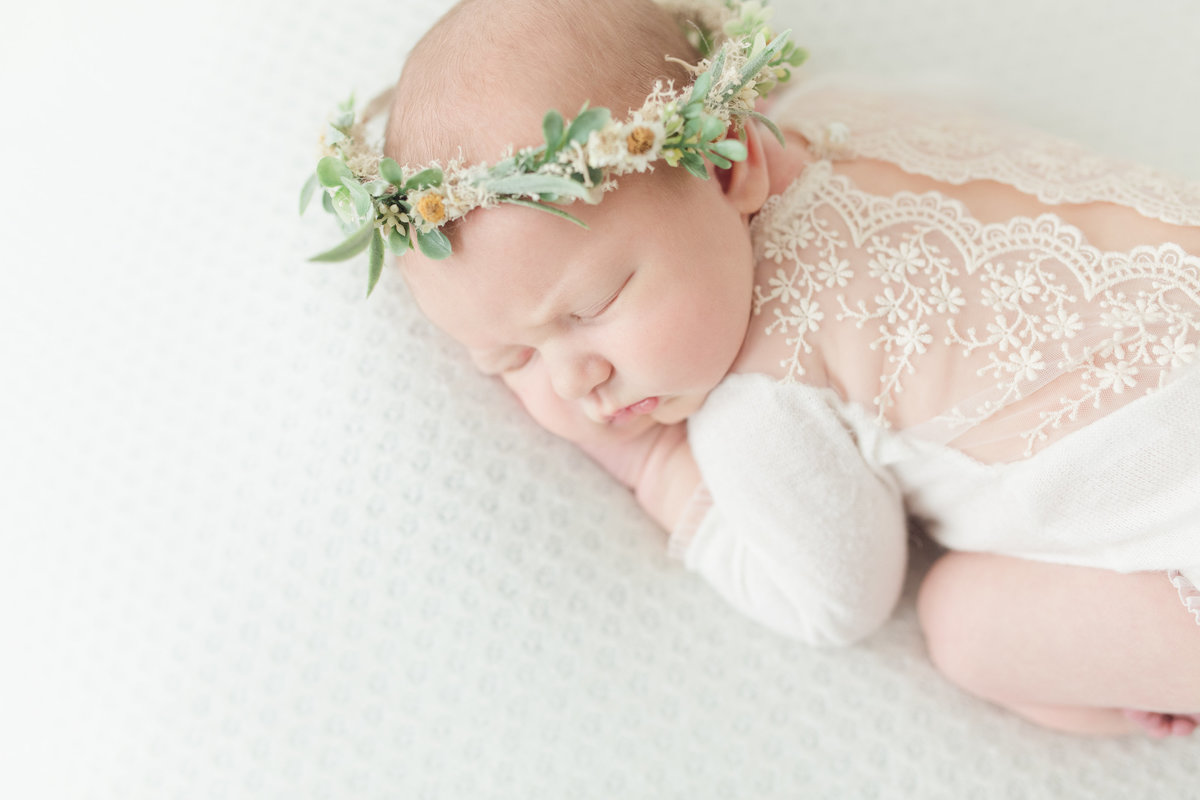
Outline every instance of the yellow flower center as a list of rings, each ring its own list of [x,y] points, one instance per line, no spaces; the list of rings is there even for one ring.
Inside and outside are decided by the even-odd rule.
[[[633,155],[641,155],[652,149],[655,141],[655,136],[654,132],[651,128],[643,126],[638,126],[631,130],[626,139],[626,147],[629,153]]]
[[[442,198],[438,195],[432,193],[421,198],[417,204],[417,210],[425,220],[431,224],[436,224],[442,221],[445,217],[445,207]]]

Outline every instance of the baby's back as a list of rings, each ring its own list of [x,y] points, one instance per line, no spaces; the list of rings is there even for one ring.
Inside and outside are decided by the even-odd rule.
[[[1017,461],[1168,381],[1178,368],[1195,358],[1200,336],[1200,187],[1089,154],[1061,141],[1014,128],[992,127],[962,114],[936,112],[876,95],[828,91],[793,95],[774,115],[791,131],[787,159],[776,159],[773,186],[788,187],[770,201],[753,223],[758,257],[755,315],[736,372],[757,372],[831,388],[896,429],[955,447],[983,462]]]

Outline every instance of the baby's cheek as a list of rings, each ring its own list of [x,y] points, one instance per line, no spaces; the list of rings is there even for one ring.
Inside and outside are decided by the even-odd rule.
[[[538,376],[536,367],[528,367],[502,376],[504,383],[516,396],[529,415],[540,425],[554,434],[573,442],[577,442],[587,438],[597,425],[585,416],[577,404],[565,401],[554,392],[548,380]]]

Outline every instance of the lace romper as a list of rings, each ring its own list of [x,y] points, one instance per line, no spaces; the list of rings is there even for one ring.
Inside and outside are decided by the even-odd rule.
[[[1069,220],[1072,206],[1085,209],[1092,236],[1118,242],[1131,214],[1186,229],[1200,227],[1200,186],[1101,157],[1059,139],[914,99],[830,87],[793,94],[772,113],[782,126],[803,134],[817,157],[783,193],[770,199],[752,224],[760,275],[750,335],[773,340],[784,378],[732,374],[689,421],[689,438],[706,482],[669,548],[745,612],[778,629],[813,642],[845,642],[865,634],[887,617],[904,580],[904,509],[925,520],[931,536],[948,547],[1125,571],[1162,570],[1200,623],[1200,255],[1170,241],[1171,227],[1160,242],[1102,248]],[[869,192],[836,168],[857,158],[892,164],[894,190]],[[999,190],[1036,209],[1036,215],[1012,214],[985,201]],[[932,181],[948,190],[910,191]]]

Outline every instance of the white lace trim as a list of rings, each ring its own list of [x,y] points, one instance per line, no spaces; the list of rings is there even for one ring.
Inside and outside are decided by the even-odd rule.
[[[1200,590],[1178,570],[1168,570],[1167,577],[1178,591],[1181,602],[1194,616],[1198,625],[1200,625]]]
[[[826,90],[793,95],[774,113],[781,123],[802,133],[820,157],[864,157],[888,161],[907,171],[956,185],[975,180],[995,180],[1011,186],[1048,204],[1110,202],[1134,209],[1145,216],[1180,226],[1200,226],[1200,183],[1171,176],[1145,166],[1100,156],[1077,144],[1037,131],[946,108],[917,97],[896,97],[871,93]]]
[[[1101,394],[1153,389],[1161,386],[1169,371],[1193,360],[1200,344],[1200,260],[1173,244],[1139,247],[1127,253],[1103,252],[1087,243],[1082,231],[1051,214],[985,225],[973,217],[962,203],[935,192],[881,197],[857,189],[846,176],[834,175],[829,160],[811,163],[791,188],[767,202],[753,224],[757,259],[781,264],[775,275],[755,288],[755,314],[771,311],[766,333],[782,333],[791,349],[784,381],[797,381],[805,372],[801,356],[814,350],[809,338],[832,318],[877,326],[880,335],[869,346],[888,354],[878,393],[873,399],[879,424],[888,425],[887,413],[936,340],[966,356],[985,356],[976,373],[995,377],[995,388],[958,404],[931,423],[946,442],[1064,373],[1080,375],[1080,393],[1060,398],[1059,408],[1042,413],[1039,425],[1023,433],[1028,457],[1049,431],[1075,419],[1085,404],[1099,405]],[[987,316],[986,329],[960,326],[965,308]],[[850,262],[868,255],[864,276]],[[844,289],[850,285],[860,299],[847,303]]]

